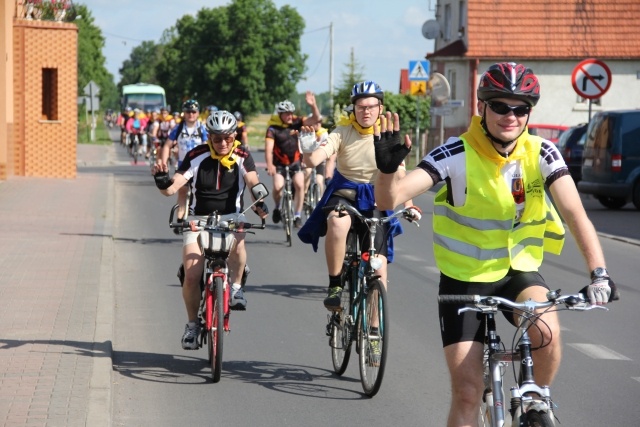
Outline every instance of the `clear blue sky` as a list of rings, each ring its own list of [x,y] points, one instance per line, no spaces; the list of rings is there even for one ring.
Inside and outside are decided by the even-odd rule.
[[[297,88],[300,93],[304,91],[325,92],[329,87],[329,24],[333,22],[333,64],[334,86],[339,85],[346,68],[352,47],[356,60],[363,67],[364,78],[374,80],[385,90],[398,93],[400,69],[407,68],[409,60],[423,60],[426,53],[433,51],[433,41],[425,39],[421,33],[422,24],[429,19],[433,19],[436,0],[305,0],[273,0],[277,8],[289,3],[306,21],[305,33],[301,40],[303,53],[308,54],[306,80],[300,82]],[[145,40],[158,41],[163,31],[172,26],[184,14],[194,14],[203,7],[212,8],[228,4],[227,0],[162,0],[148,1],[114,0],[77,0],[91,10],[96,25],[100,27],[106,40],[104,52],[107,68],[114,76],[117,84],[120,78],[118,70],[129,56],[132,49]]]

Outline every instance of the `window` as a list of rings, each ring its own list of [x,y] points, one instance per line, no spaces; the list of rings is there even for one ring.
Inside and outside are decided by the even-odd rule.
[[[579,95],[577,95],[577,101],[575,101],[579,104],[588,104],[588,101],[590,101],[586,98],[584,98]],[[592,99],[591,101],[592,105],[602,106],[601,105],[601,98],[596,98],[598,99]]]
[[[466,22],[466,17],[467,13],[466,8],[466,2],[464,1],[460,1],[459,3],[458,20],[459,24],[458,25],[458,37],[463,37],[465,32]]]
[[[456,70],[448,70],[447,73],[447,79],[450,85],[450,90],[451,88],[450,95],[450,99],[457,99],[456,92]]]
[[[46,120],[50,121],[54,120],[58,120],[58,111],[57,107],[58,95],[58,70],[54,68],[43,68],[42,71],[42,120]]]
[[[446,4],[448,5],[445,5],[444,20],[444,40],[447,41],[451,39],[452,13],[450,4]]]

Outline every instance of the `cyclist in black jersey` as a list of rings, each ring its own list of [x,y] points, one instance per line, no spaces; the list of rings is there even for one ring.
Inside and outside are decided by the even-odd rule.
[[[306,102],[311,107],[312,113],[309,117],[298,117],[294,114],[296,109],[294,104],[287,100],[280,102],[276,105],[276,113],[269,120],[265,138],[265,158],[268,174],[273,177],[273,196],[275,204],[272,219],[275,224],[281,221],[280,202],[285,181],[284,176],[285,166],[289,166],[295,192],[294,201],[294,225],[298,228],[302,227],[300,217],[303,205],[304,191],[304,179],[301,166],[301,154],[298,141],[298,135],[301,127],[315,124],[322,119],[316,103],[315,96],[312,92],[306,91]]]
[[[217,211],[220,215],[243,212],[243,194],[246,187],[252,187],[259,182],[254,160],[249,152],[240,148],[240,142],[235,140],[237,123],[234,116],[227,111],[217,111],[207,118],[206,124],[208,132],[207,143],[197,146],[188,152],[173,179],[169,178],[166,165],[155,165],[152,170],[156,184],[165,196],[173,195],[188,182],[191,186],[193,196],[189,211],[189,216],[205,216]],[[201,296],[199,284],[203,271],[203,258],[197,243],[197,232],[185,231],[183,239],[183,263],[185,272],[182,292],[188,316],[188,321],[182,339],[183,349],[198,349],[199,324],[197,314]],[[241,285],[246,259],[246,251],[244,243],[244,234],[238,233],[235,238],[237,242],[229,257],[230,279],[232,290],[230,305],[232,309],[244,310],[247,304]],[[259,202],[254,207],[255,212],[263,219],[267,216],[268,210],[264,202]]]

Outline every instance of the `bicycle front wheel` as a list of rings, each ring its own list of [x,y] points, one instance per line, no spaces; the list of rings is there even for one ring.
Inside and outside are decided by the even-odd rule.
[[[213,320],[211,329],[209,329],[208,345],[210,362],[212,371],[212,379],[214,383],[219,382],[221,375],[223,347],[224,327],[224,313],[223,290],[223,282],[221,277],[214,277],[214,283],[212,303],[212,307],[206,308],[212,311]]]
[[[550,413],[534,410],[529,410],[519,419],[521,420],[519,425],[527,427],[555,427],[555,425],[549,414]]]
[[[381,385],[385,368],[388,343],[389,327],[386,290],[378,279],[369,284],[364,307],[360,310],[359,340],[360,350],[359,354],[361,382],[365,393],[371,397],[377,394]]]
[[[343,291],[341,297],[340,310],[335,312],[331,316],[331,330],[330,343],[334,370],[337,375],[342,375],[346,370],[350,358],[352,339],[352,333],[353,323],[351,315],[352,311],[352,294],[350,284],[353,270],[349,269],[344,274],[342,283]]]
[[[287,242],[290,247],[292,246],[292,241],[293,219],[293,213],[291,195],[287,194],[285,198],[283,217],[283,221],[286,235]]]

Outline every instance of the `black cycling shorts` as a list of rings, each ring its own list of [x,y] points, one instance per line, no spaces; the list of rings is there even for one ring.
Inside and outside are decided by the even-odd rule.
[[[302,171],[302,167],[300,162],[294,162],[289,165],[289,174],[292,178],[294,176],[293,175]],[[283,165],[276,165],[275,164],[277,173],[283,176],[284,178],[285,172],[285,166]]]
[[[504,278],[498,281],[489,283],[477,282],[463,282],[447,276],[441,273],[439,288],[439,295],[467,295],[498,296],[514,301],[521,292],[527,288],[534,286],[542,286],[549,289],[541,275],[537,272],[526,272],[510,270]],[[486,317],[477,312],[469,311],[458,315],[458,309],[464,306],[459,304],[445,304],[439,303],[439,311],[440,327],[443,347],[456,343],[466,341],[473,341],[484,343],[486,327]],[[516,327],[512,314],[506,311],[502,311],[506,319]]]
[[[359,238],[361,251],[364,252],[369,249],[369,231],[368,226],[361,221],[352,212],[347,212],[351,217],[353,229],[354,227]],[[387,238],[389,231],[389,224],[387,223],[377,228],[374,243],[377,254],[382,255],[386,257],[388,252]],[[355,202],[347,198],[336,195],[332,195],[327,202],[323,210],[327,215],[334,214],[338,214],[332,211],[337,204],[343,204],[355,207]],[[377,210],[367,211],[360,212],[367,218],[380,218],[384,216],[384,212]]]

